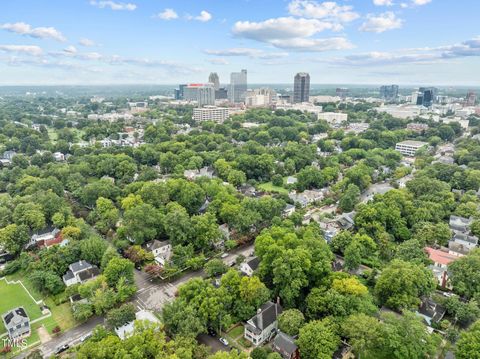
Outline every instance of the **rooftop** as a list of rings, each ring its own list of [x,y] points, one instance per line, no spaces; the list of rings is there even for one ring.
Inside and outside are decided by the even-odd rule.
[[[435,249],[430,247],[426,247],[425,250],[428,253],[429,257],[433,262],[438,263],[443,265],[447,265],[457,259],[458,259],[458,256],[456,256],[447,252],[440,250]]]

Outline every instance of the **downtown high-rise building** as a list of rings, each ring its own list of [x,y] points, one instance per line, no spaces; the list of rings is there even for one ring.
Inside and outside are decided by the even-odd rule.
[[[310,82],[310,74],[302,72],[296,74],[294,78],[294,89],[293,102],[296,103],[309,102]]]
[[[466,100],[466,105],[469,106],[475,106],[475,105],[477,101],[477,95],[475,91],[471,90],[467,93]]]
[[[394,101],[397,99],[398,95],[399,86],[397,85],[385,85],[380,87],[380,97],[388,101]]]
[[[433,103],[437,103],[437,96],[438,92],[437,88],[433,87],[421,87],[418,92],[417,95],[416,105],[421,105],[425,107],[431,107]]]
[[[219,76],[216,72],[213,72],[209,74],[208,82],[213,84],[214,86],[215,91],[217,91],[220,89],[220,85]]]
[[[184,88],[183,93],[183,99],[187,101],[196,101],[198,106],[213,105],[215,104],[215,91],[213,83],[201,84],[195,83],[193,84],[189,84]]]
[[[228,92],[228,97],[230,102],[235,103],[242,103],[245,101],[245,97],[247,90],[247,70],[243,69],[242,68],[241,72],[235,72],[231,73],[230,82],[230,86]]]

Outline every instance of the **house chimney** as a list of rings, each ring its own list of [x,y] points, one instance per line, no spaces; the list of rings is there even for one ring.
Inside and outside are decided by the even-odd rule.
[[[257,311],[257,325],[259,329],[263,330],[263,314],[261,309],[260,307]]]

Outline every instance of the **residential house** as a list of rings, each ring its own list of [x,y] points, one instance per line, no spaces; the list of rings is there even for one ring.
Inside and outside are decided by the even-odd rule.
[[[80,284],[94,278],[100,274],[100,272],[97,266],[93,265],[88,262],[84,260],[80,260],[80,261],[73,263],[69,265],[69,269],[63,277],[63,281],[67,287],[76,284]]]
[[[239,192],[248,197],[254,197],[256,193],[256,189],[253,186],[245,184],[246,185],[241,185],[238,189]]]
[[[433,264],[429,267],[432,271],[437,280],[439,285],[444,288],[448,288],[448,265],[452,262],[456,260],[460,256],[451,254],[447,251],[436,249],[430,247],[426,247],[425,250]]]
[[[40,231],[38,231],[32,235],[30,241],[27,245],[27,247],[36,246],[40,248],[45,247],[49,247],[53,245],[61,243],[63,239],[61,235],[61,231],[57,228],[53,227],[47,227]]]
[[[252,276],[255,271],[258,267],[260,263],[260,259],[258,257],[254,257],[252,258],[246,259],[240,266],[240,271],[249,277]]]
[[[7,167],[11,165],[11,161],[7,159],[3,158],[0,158],[0,163],[2,166],[3,167]]]
[[[244,328],[244,338],[251,342],[253,345],[258,346],[271,339],[278,327],[278,317],[282,311],[280,304],[268,301],[259,308],[256,315],[248,320]]]
[[[6,160],[12,161],[13,157],[17,154],[16,153],[15,151],[5,151],[3,154],[3,159],[7,159]]]
[[[275,338],[272,345],[272,349],[276,352],[280,354],[283,359],[299,359],[300,355],[298,347],[295,343],[295,339],[291,336],[290,336],[283,332],[279,332]]]
[[[304,208],[308,205],[317,201],[320,201],[324,199],[326,191],[326,189],[321,189],[323,190],[305,190],[304,192],[298,193],[295,191],[290,192],[288,197],[296,203],[299,203],[302,208]]]
[[[284,209],[283,208],[282,214],[284,218],[291,216],[295,211],[296,209],[294,205],[288,204],[287,204]]]
[[[420,306],[416,313],[418,315],[424,320],[427,325],[431,327],[433,323],[438,324],[443,318],[446,312],[446,308],[442,306],[430,298],[423,298]]]
[[[8,335],[11,340],[17,340],[26,337],[30,336],[31,332],[30,324],[30,320],[23,307],[18,307],[13,309],[2,315],[3,323],[7,331]]]
[[[200,169],[188,170],[184,170],[184,177],[188,179],[189,180],[195,180],[201,177],[212,178],[214,177],[214,172],[212,168],[208,167],[204,167]]]
[[[473,220],[472,218],[466,218],[458,216],[452,215],[451,214],[449,221],[449,223],[450,229],[456,233],[465,233],[470,231],[470,225],[472,224]]]
[[[228,224],[223,224],[218,226],[219,232],[220,230],[221,235],[220,239],[214,243],[214,247],[218,248],[223,248],[225,244],[225,240],[226,241],[230,240],[230,230]]]
[[[287,185],[292,185],[298,182],[298,179],[297,178],[292,176],[288,176],[286,182]]]
[[[469,251],[477,247],[479,240],[480,239],[476,236],[470,235],[463,233],[455,233],[451,241],[449,242],[453,242],[465,248]]]
[[[146,245],[148,250],[154,255],[154,258],[157,263],[162,266],[169,262],[173,254],[172,246],[170,241],[165,241],[153,240]]]
[[[63,153],[59,152],[55,152],[54,151],[53,156],[55,160],[60,162],[65,160],[65,155]]]
[[[344,213],[338,217],[336,218],[337,222],[341,228],[341,229],[346,230],[352,229],[355,224],[354,218],[356,213],[357,212],[353,211],[348,213]]]
[[[130,336],[134,333],[135,327],[135,321],[132,321],[118,328],[115,328],[114,330],[118,337],[122,340]],[[153,323],[160,323],[160,321],[151,311],[141,310],[135,313],[136,321],[147,321]]]

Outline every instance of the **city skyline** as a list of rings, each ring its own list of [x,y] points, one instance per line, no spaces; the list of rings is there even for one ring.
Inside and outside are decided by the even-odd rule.
[[[240,0],[222,4],[213,0],[176,2],[171,0],[153,2],[144,0],[100,1],[94,0],[50,1],[40,4],[33,0],[4,0],[0,7],[0,85],[170,84],[204,82],[210,72],[218,73],[221,84],[227,84],[231,72],[247,68],[249,76],[248,83],[291,83],[296,72],[310,72],[311,84],[383,84],[449,86],[479,86],[480,76],[477,70],[480,54],[480,33],[475,28],[475,16],[480,10],[480,3],[469,0],[450,2],[435,0],[349,0],[330,2],[303,0],[278,1],[266,0],[259,2]]]

